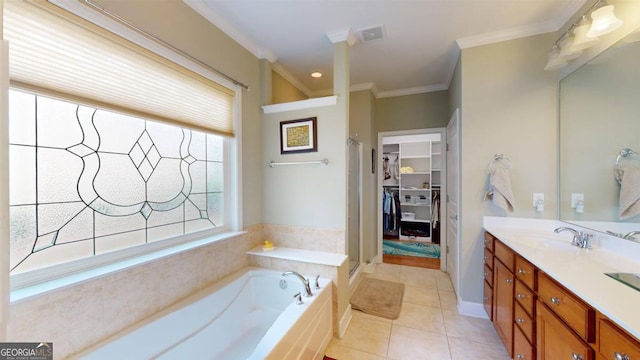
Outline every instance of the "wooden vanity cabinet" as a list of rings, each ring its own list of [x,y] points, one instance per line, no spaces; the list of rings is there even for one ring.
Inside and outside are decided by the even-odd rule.
[[[535,319],[536,309],[535,305],[536,297],[535,292],[537,288],[537,269],[530,263],[519,255],[516,255],[515,264],[515,274],[516,280],[515,284],[514,309],[514,342],[513,359],[520,360],[531,360],[535,359],[536,339],[536,324]]]
[[[598,313],[598,351],[601,359],[608,360],[640,360],[640,342],[603,316]]]
[[[490,321],[493,321],[493,278],[494,256],[493,252],[494,250],[494,239],[492,235],[485,231],[484,240],[484,270],[483,293],[483,304]]]
[[[514,307],[515,276],[513,272],[515,264],[515,255],[512,250],[495,238],[494,245],[495,256],[494,263],[494,281],[493,285],[494,309],[494,325],[510,356],[513,357]]]
[[[510,356],[513,360],[554,360],[559,359],[582,360],[640,360],[640,340],[625,331],[547,274],[537,268],[492,235],[485,232],[484,262],[485,276],[484,280],[485,308]]]

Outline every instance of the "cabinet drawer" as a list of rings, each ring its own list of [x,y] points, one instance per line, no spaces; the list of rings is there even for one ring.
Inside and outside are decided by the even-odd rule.
[[[495,257],[505,265],[508,270],[512,273],[514,272],[515,259],[515,255],[513,251],[501,242],[497,240],[494,243],[494,251]]]
[[[533,320],[521,306],[517,302],[515,305],[515,311],[514,320],[517,326],[515,327],[519,327],[521,331],[528,341],[533,344],[535,340],[535,324]]]
[[[538,299],[548,306],[548,307],[571,327],[583,339],[588,342],[593,342],[595,339],[595,311],[574,295],[551,279],[546,274],[538,273]]]
[[[514,330],[514,351],[513,360],[535,360],[534,347],[531,345],[522,332],[517,326]]]
[[[489,286],[493,287],[493,270],[486,265],[488,264],[485,264],[484,267],[484,277],[485,281],[489,284]]]
[[[515,292],[515,296],[516,302],[520,304],[523,308],[530,316],[534,316],[534,309],[536,297],[535,294],[520,281],[516,279]]]
[[[493,321],[493,290],[491,286],[485,281],[484,283],[483,300],[483,304],[490,321]]]
[[[515,262],[515,272],[516,278],[521,281],[530,289],[534,291],[536,290],[536,270],[534,266],[526,260],[520,256],[517,256]]]
[[[488,250],[490,249],[486,248],[484,250],[484,263],[490,267],[492,270],[493,268],[493,254]]]
[[[599,335],[599,351],[603,359],[610,360],[635,360],[640,359],[640,343],[634,339],[630,337],[620,329],[607,320],[601,319],[599,323],[600,328]]]
[[[492,252],[494,252],[494,238],[490,233],[486,232],[484,234],[484,246]]]
[[[536,308],[536,344],[537,360],[544,360],[571,359],[593,360],[595,355],[593,349],[579,337],[569,328],[542,303],[538,300]]]

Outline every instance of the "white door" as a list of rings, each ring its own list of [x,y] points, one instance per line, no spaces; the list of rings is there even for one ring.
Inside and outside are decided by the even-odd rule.
[[[458,229],[459,181],[460,174],[459,167],[459,109],[456,109],[447,126],[446,159],[447,168],[446,179],[446,209],[447,213],[446,222],[446,251],[448,260],[447,267],[447,271],[450,277],[457,295],[459,288],[459,248]]]

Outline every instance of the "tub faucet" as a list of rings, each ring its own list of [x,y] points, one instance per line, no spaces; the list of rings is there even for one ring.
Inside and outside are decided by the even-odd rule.
[[[285,276],[292,275],[298,278],[303,284],[305,288],[305,297],[309,297],[313,296],[311,289],[309,280],[300,274],[294,271],[287,271],[282,274],[282,276]]]
[[[581,231],[579,232],[572,228],[566,227],[559,227],[553,230],[555,233],[559,233],[563,231],[568,231],[572,233],[573,237],[572,244],[581,248],[588,249],[592,249],[591,242],[592,234],[588,234]]]

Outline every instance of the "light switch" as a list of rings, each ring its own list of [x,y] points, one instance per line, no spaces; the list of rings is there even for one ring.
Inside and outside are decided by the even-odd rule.
[[[535,211],[540,212],[544,211],[544,193],[533,193],[533,207],[537,210]]]
[[[580,193],[572,193],[571,196],[571,208],[576,209],[577,206],[580,205],[584,206],[584,194]]]

